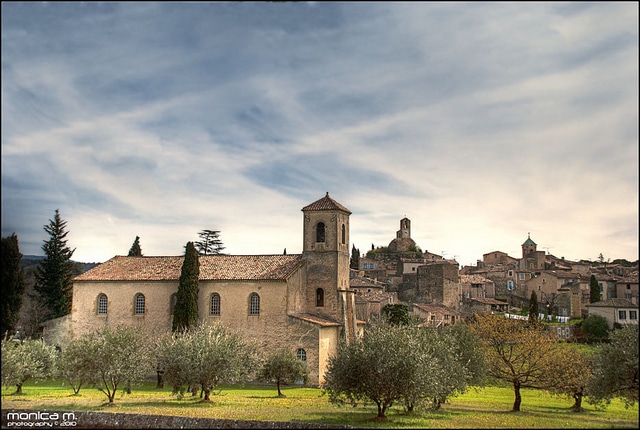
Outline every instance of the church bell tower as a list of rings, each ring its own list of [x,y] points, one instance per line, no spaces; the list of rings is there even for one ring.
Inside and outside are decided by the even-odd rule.
[[[344,324],[345,332],[348,340],[355,335],[356,326],[355,319],[355,304],[353,292],[349,288],[349,218],[351,211],[330,197],[328,191],[325,196],[303,208],[303,255],[306,261],[306,310],[311,313],[331,318]]]

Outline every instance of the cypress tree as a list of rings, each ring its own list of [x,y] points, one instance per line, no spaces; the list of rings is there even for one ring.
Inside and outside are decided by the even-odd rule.
[[[139,238],[140,239],[137,235],[129,251],[128,256],[134,256],[138,257],[142,256],[141,245],[140,247]]]
[[[590,303],[594,303],[602,300],[600,289],[600,287],[596,278],[595,275],[591,275],[590,280]]]
[[[186,244],[185,257],[183,262],[177,296],[177,300],[174,309],[172,328],[173,331],[178,331],[189,328],[197,324],[198,320],[198,290],[199,268],[199,255],[192,241]]]
[[[532,291],[530,298],[529,317],[529,322],[534,325],[538,323],[539,321],[539,311],[537,295],[535,291]]]
[[[25,286],[24,274],[20,266],[20,263],[23,255],[20,253],[17,234],[13,233],[10,237],[2,238],[1,268],[2,276],[0,286],[0,295],[2,298],[0,305],[0,335],[3,336],[8,332],[12,333],[18,320]]]
[[[360,256],[360,252],[358,248],[357,250],[353,244],[352,247],[350,263],[350,268],[355,270],[359,270]]]
[[[46,258],[39,263],[35,275],[36,279],[35,288],[44,304],[50,313],[50,318],[57,318],[69,314],[71,310],[72,296],[72,279],[74,275],[74,264],[71,260],[74,251],[67,246],[67,240],[66,221],[62,220],[58,209],[56,208],[54,218],[49,224],[44,226],[44,230],[50,235],[50,239],[41,246]]]

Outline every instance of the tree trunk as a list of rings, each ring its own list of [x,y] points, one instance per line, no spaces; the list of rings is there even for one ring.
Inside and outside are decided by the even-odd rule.
[[[276,382],[278,394],[278,397],[283,397],[282,393],[281,392],[280,384],[280,380],[277,380]]]
[[[574,405],[570,408],[576,412],[582,412],[583,410],[581,406],[583,395],[582,391],[573,394],[574,401]]]
[[[210,402],[210,390],[206,389],[203,389],[204,393],[204,397],[203,401],[206,402]]]
[[[512,411],[520,411],[521,401],[520,384],[518,381],[514,381],[513,385],[514,387],[515,398]]]
[[[23,384],[21,383],[16,385],[16,390],[15,394],[23,394],[22,388]]]
[[[157,371],[157,387],[158,389],[162,389],[163,387],[163,371]]]

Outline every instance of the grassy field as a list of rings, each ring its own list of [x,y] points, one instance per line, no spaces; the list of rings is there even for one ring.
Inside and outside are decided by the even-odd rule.
[[[521,412],[511,412],[514,396],[510,388],[492,386],[470,390],[466,393],[453,399],[436,412],[406,414],[399,405],[392,407],[385,422],[375,422],[376,410],[375,405],[352,407],[337,407],[329,402],[320,389],[284,387],[285,398],[278,398],[275,386],[224,386],[211,397],[212,403],[202,403],[199,397],[194,398],[189,395],[180,400],[170,394],[170,389],[157,390],[154,382],[135,386],[130,396],[119,391],[116,397],[116,404],[111,406],[105,405],[107,397],[95,388],[83,388],[79,395],[73,395],[71,389],[60,382],[50,381],[36,383],[29,382],[23,386],[23,395],[14,395],[15,388],[2,387],[2,410],[21,409],[60,411],[84,411],[183,416],[198,418],[212,418],[242,420],[305,422],[375,428],[638,428],[638,404],[627,410],[621,401],[615,400],[604,412],[584,403],[585,413],[570,412],[571,399],[555,397],[537,390],[523,389]]]

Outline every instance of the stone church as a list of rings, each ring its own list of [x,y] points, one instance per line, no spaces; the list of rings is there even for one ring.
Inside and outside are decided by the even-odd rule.
[[[328,358],[335,353],[340,339],[354,340],[361,322],[356,320],[354,293],[349,287],[349,218],[352,212],[330,197],[328,192],[324,197],[302,208],[303,222],[303,254],[257,255],[214,255],[200,256],[198,311],[200,321],[207,323],[220,322],[231,329],[240,331],[247,339],[256,341],[263,357],[281,347],[289,349],[307,364],[310,386],[323,383]],[[172,311],[175,303],[184,256],[146,256],[140,257],[116,256],[74,279],[72,310],[69,323],[72,337],[100,327],[121,324],[143,327],[149,333],[170,332],[172,324]]]

